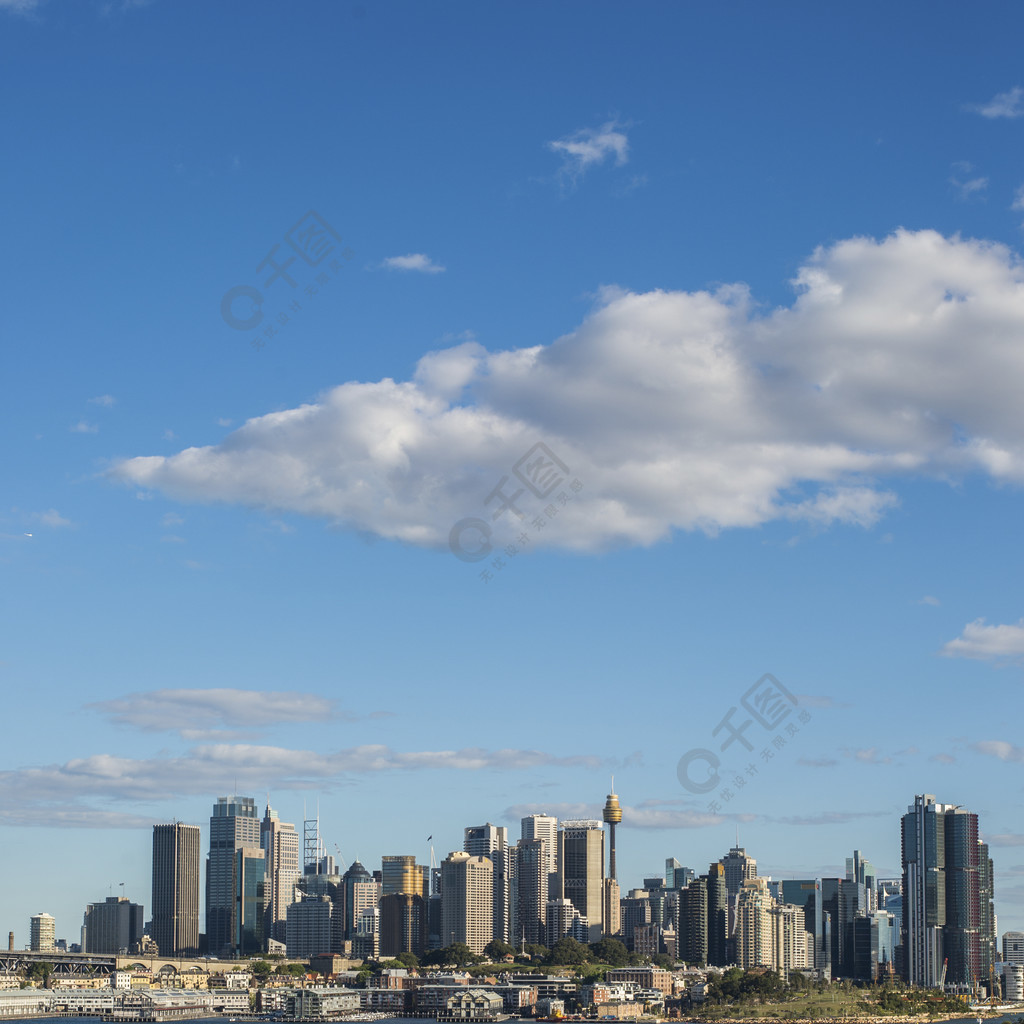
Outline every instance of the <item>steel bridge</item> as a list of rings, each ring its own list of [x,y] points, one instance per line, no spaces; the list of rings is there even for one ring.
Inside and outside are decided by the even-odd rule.
[[[154,974],[164,971],[168,973],[182,973],[190,971],[206,971],[222,969],[244,968],[246,961],[222,961],[203,958],[180,959],[142,954],[129,954],[125,955],[68,953],[62,951],[42,952],[16,950],[12,951],[0,951],[0,973],[14,974],[29,968],[36,963],[47,963],[52,965],[54,976],[67,977],[86,977],[111,974],[115,971],[137,967],[148,969]]]

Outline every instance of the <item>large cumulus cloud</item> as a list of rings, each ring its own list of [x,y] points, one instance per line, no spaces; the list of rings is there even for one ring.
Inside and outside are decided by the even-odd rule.
[[[494,513],[500,503],[484,501],[503,476],[510,494],[517,486],[511,467],[534,443],[545,442],[583,485],[563,514],[552,520],[536,541],[583,550],[659,542],[675,530],[749,527],[782,518],[870,525],[896,500],[898,481],[910,475],[943,476],[979,472],[999,481],[1024,481],[1024,273],[1015,255],[1000,245],[943,236],[931,231],[900,231],[881,241],[856,237],[816,251],[795,278],[796,299],[788,308],[761,310],[740,284],[702,292],[603,292],[599,306],[575,331],[546,345],[492,353],[473,341],[423,357],[411,381],[351,382],[329,389],[309,405],[252,419],[218,445],[123,460],[113,475],[183,501],[220,501],[320,517],[342,526],[418,545],[443,546],[455,520]],[[526,491],[518,507],[529,515],[547,504]]]

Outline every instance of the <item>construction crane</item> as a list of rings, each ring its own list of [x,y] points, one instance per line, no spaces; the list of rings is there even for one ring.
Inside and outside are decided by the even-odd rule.
[[[944,960],[940,977],[939,982],[939,986],[940,990],[944,990],[944,984],[947,971],[948,963],[948,957],[944,959]]]

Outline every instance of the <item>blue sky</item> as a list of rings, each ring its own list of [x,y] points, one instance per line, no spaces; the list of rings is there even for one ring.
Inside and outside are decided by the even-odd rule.
[[[1018,732],[1024,635],[1019,528],[1024,477],[1024,324],[1021,12],[1017,5],[462,4],[96,2],[0,1],[5,249],[0,559],[6,720],[0,844],[0,922],[25,942],[30,913],[53,912],[59,934],[76,941],[84,905],[119,889],[149,906],[149,824],[175,817],[205,826],[215,798],[238,789],[298,823],[318,805],[326,842],[346,859],[458,849],[463,827],[489,820],[517,830],[521,813],[596,814],[613,775],[626,813],[618,844],[619,880],[629,889],[672,857],[701,869],[739,839],[774,877],[838,873],[856,846],[886,874],[899,873],[899,816],[921,791],[978,811],[996,863],[998,928],[1024,928],[1023,752]],[[718,724],[767,673],[802,702],[775,731],[752,724],[753,751],[724,750],[721,786],[697,795],[676,777],[682,754],[722,743]],[[469,519],[488,523],[493,551],[479,562],[453,556],[450,530]],[[538,452],[558,471],[550,493],[528,474]],[[486,499],[500,483],[525,518]],[[469,525],[461,550],[478,551],[484,536]]]

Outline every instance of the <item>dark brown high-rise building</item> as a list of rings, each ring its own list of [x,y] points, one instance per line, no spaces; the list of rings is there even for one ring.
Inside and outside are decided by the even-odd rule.
[[[171,824],[155,825],[153,830],[152,891],[152,936],[162,956],[189,957],[199,955],[200,827],[176,822]]]

